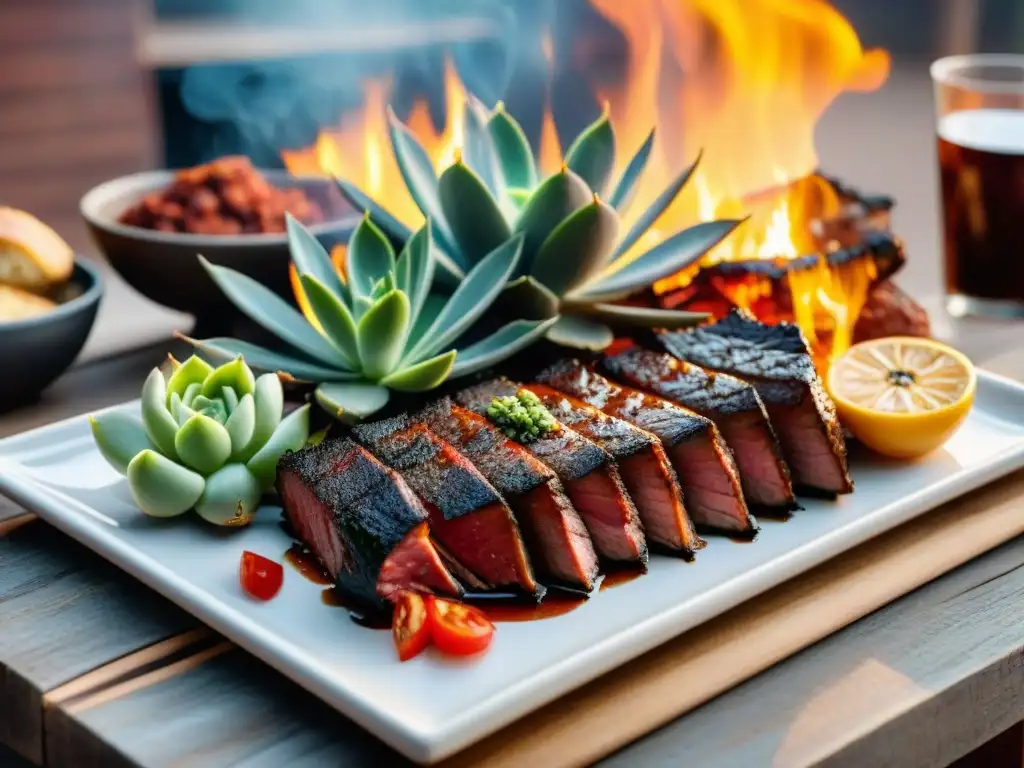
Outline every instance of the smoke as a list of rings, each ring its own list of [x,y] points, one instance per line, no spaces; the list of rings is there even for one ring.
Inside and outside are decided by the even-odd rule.
[[[366,79],[388,77],[392,82],[391,101],[399,115],[405,115],[416,99],[427,98],[435,125],[444,124],[443,70],[445,57],[450,57],[467,88],[490,106],[507,95],[513,77],[524,83],[537,79],[540,27],[550,15],[550,0],[381,0],[330,4],[313,0],[288,3],[288,17],[281,19],[281,4],[234,0],[239,25],[275,23],[282,36],[301,35],[301,29],[322,30],[337,28],[344,39],[333,52],[295,55],[284,59],[251,60],[228,63],[199,63],[182,70],[178,93],[181,109],[200,124],[193,128],[205,136],[198,163],[226,153],[246,153],[261,165],[278,166],[280,149],[310,146],[320,128],[339,124],[347,111],[361,105]],[[378,47],[364,42],[369,39],[382,41]]]

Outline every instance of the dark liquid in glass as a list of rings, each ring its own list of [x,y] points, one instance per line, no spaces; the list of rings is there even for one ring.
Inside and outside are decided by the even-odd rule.
[[[1002,110],[977,110],[952,114],[940,120],[938,143],[942,191],[946,285],[948,293],[981,299],[1024,303],[1024,111]]]

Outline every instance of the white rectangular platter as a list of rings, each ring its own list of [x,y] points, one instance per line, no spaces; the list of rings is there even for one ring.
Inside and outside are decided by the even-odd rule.
[[[833,502],[802,499],[805,509],[786,522],[762,521],[761,535],[751,545],[713,537],[693,564],[655,555],[648,575],[594,595],[585,605],[562,616],[541,621],[500,624],[490,652],[475,660],[447,660],[431,650],[406,664],[398,662],[388,633],[359,627],[341,610],[321,603],[320,588],[287,567],[283,592],[265,604],[245,598],[238,583],[240,553],[247,549],[280,560],[291,542],[279,526],[279,508],[264,509],[250,528],[234,531],[217,530],[192,517],[168,521],[146,518],[134,508],[123,479],[108,467],[94,446],[84,415],[0,441],[0,490],[178,604],[306,688],[415,761],[432,763],[456,752],[552,700],[681,633],[854,546],[947,501],[1024,466],[1024,386],[981,372],[975,406],[961,430],[936,454],[914,463],[885,462],[855,451],[851,461],[856,493]],[[135,402],[116,408],[137,411]]]

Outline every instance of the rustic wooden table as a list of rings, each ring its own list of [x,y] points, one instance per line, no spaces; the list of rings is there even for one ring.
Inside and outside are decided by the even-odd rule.
[[[0,499],[0,746],[0,766],[263,766],[400,765],[406,762],[384,745],[148,589],[24,511]],[[976,765],[1020,765],[1024,630],[1018,605],[1024,586],[1024,540],[1016,539],[851,625],[605,759],[608,766],[699,764],[742,767],[767,765],[934,766],[964,759]],[[902,281],[915,295],[934,296],[938,290],[936,217],[928,83],[920,67],[897,71],[884,93],[840,103],[824,123],[820,142],[827,169],[866,189],[890,191],[900,201],[895,228],[906,238],[911,260]],[[134,397],[143,375],[169,351],[165,343],[79,366],[59,381],[37,405],[0,417],[0,437]],[[936,312],[936,331],[961,347],[979,363],[1024,381],[1024,357],[1019,326],[949,322]],[[132,324],[107,307],[105,329]],[[885,114],[887,141],[870,123]]]

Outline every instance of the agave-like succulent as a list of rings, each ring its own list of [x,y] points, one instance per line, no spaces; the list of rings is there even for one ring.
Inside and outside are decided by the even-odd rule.
[[[437,177],[428,155],[413,134],[389,111],[391,146],[410,195],[426,217],[433,221],[433,237],[443,255],[443,277],[456,282],[485,255],[514,237],[523,239],[523,251],[518,270],[511,276],[503,303],[536,318],[560,318],[547,332],[550,339],[568,345],[601,350],[614,339],[609,325],[679,328],[707,319],[705,314],[626,306],[614,303],[694,263],[738,226],[740,219],[704,222],[673,234],[634,258],[635,246],[682,191],[700,159],[677,176],[625,233],[620,235],[621,223],[652,153],[654,130],[612,184],[616,161],[616,136],[607,111],[569,145],[561,170],[540,182],[532,150],[520,126],[500,103],[491,113],[471,97],[465,112],[465,145],[452,164]],[[398,241],[408,238],[408,230],[384,208],[344,178],[338,182],[343,195]]]
[[[223,526],[239,526],[249,523],[263,494],[273,485],[277,463],[286,452],[301,449],[309,436],[309,405],[304,405],[282,419],[284,398],[281,382],[274,373],[256,377],[241,357],[215,368],[196,355],[181,363],[173,360],[169,379],[160,368],[154,368],[142,386],[140,419],[122,412],[108,412],[89,417],[93,435],[102,456],[120,473],[126,476],[133,499],[142,511],[154,517],[174,517],[193,509],[206,521]]]
[[[321,244],[296,219],[288,218],[288,233],[292,262],[299,280],[298,300],[302,313],[252,278],[203,260],[203,264],[216,283],[239,309],[292,348],[284,354],[236,339],[220,338],[190,341],[209,355],[229,358],[242,353],[253,367],[286,373],[294,379],[317,383],[315,398],[330,414],[349,422],[359,421],[385,406],[392,391],[421,392],[435,388],[450,377],[464,376],[499,362],[541,337],[554,319],[514,320],[481,339],[466,340],[467,334],[501,292],[520,261],[523,238],[508,239],[476,262],[449,297],[431,292],[437,262],[429,223],[409,237],[397,258],[390,241],[366,215],[355,230],[347,246],[344,269],[337,269]]]

